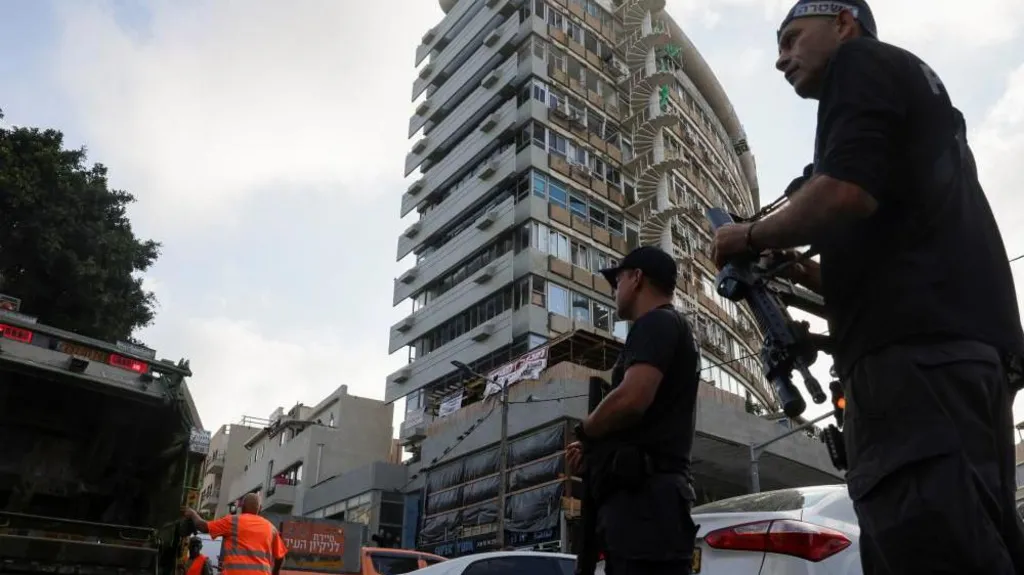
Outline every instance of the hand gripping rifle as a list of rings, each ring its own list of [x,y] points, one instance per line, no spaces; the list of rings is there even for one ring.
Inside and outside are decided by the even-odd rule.
[[[806,402],[792,381],[792,371],[798,371],[804,380],[805,386],[813,401],[819,404],[826,400],[826,394],[809,369],[816,359],[819,351],[828,352],[830,346],[827,336],[809,333],[809,323],[794,321],[786,307],[791,305],[815,315],[825,317],[822,298],[813,293],[773,277],[792,262],[775,265],[766,262],[757,255],[738,256],[721,269],[716,278],[716,290],[722,296],[735,302],[746,301],[765,337],[760,355],[765,376],[774,388],[786,415],[791,418],[799,417],[806,408]],[[734,217],[724,210],[710,207],[707,214],[713,230],[734,222]]]

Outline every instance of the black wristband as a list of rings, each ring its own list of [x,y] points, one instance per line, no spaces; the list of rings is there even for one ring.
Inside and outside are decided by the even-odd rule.
[[[747,229],[745,238],[746,240],[746,249],[753,255],[758,255],[762,252],[754,246],[752,238],[752,233],[755,227],[757,222],[752,222]]]
[[[590,439],[585,432],[582,422],[575,424],[573,431],[578,441],[582,443],[589,443]]]

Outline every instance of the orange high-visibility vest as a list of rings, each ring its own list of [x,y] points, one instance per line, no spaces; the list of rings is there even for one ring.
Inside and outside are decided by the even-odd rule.
[[[207,556],[200,554],[191,562],[187,571],[187,575],[202,575],[202,571],[207,561]]]
[[[230,517],[230,532],[223,537],[221,567],[222,575],[256,575],[260,573],[271,574],[275,559],[283,559],[287,550],[276,528],[264,518],[249,512]]]

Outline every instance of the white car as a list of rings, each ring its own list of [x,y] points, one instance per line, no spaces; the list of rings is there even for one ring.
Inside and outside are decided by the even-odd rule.
[[[693,564],[694,575],[862,575],[858,544],[859,528],[845,485],[785,489],[735,497],[696,507],[692,511],[694,522],[700,526]],[[418,570],[409,575],[573,575],[575,555],[521,551],[506,551],[464,556]],[[594,575],[604,575],[604,567],[601,561]]]
[[[845,485],[785,489],[735,497],[696,507],[692,511],[694,522],[700,526],[693,573],[705,575],[862,575],[859,551],[859,526]]]
[[[414,571],[408,575],[574,575],[576,556],[567,554],[526,551],[498,551],[465,556],[452,559]]]

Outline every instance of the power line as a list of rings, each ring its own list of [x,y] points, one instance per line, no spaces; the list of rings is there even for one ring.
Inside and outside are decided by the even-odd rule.
[[[442,453],[436,457],[432,459],[428,466],[424,466],[424,470],[432,469],[448,455],[464,440],[495,412],[495,409],[499,402],[495,401],[487,412],[480,417],[463,432],[457,438],[454,442],[444,449]],[[397,491],[404,492],[406,488],[419,478],[420,473],[415,473],[410,477],[409,481]]]
[[[1024,259],[1024,253],[1013,258],[1008,260],[1010,262],[1008,263],[1013,263],[1019,260]]]

